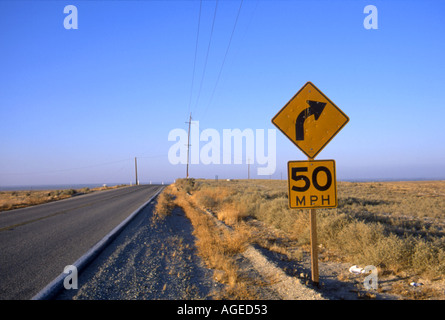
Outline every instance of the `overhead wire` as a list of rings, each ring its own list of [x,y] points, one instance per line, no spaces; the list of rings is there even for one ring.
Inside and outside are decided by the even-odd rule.
[[[195,46],[195,50],[193,67],[192,80],[191,85],[189,102],[188,107],[188,113],[190,113],[191,109],[192,96],[193,92],[194,83],[196,66],[196,61],[198,48],[199,38],[200,29],[201,19],[202,4],[202,0],[200,0],[199,14],[198,19],[198,26],[196,39]]]
[[[196,109],[197,107],[199,102],[200,96],[202,90],[203,80],[204,80],[206,71],[209,53],[211,45],[216,17],[218,5],[218,0],[216,0],[215,8],[214,10],[213,19],[212,23],[210,36],[207,48],[207,50],[204,65],[204,67],[200,83],[199,89],[195,106]]]
[[[208,108],[211,104],[213,100],[214,95],[220,79],[225,63],[231,44],[233,38],[240,14],[243,2],[243,0],[241,0],[240,4],[235,21],[231,34],[228,45],[226,49],[224,57],[215,84],[209,102],[206,107],[204,113],[205,114],[206,113]]]

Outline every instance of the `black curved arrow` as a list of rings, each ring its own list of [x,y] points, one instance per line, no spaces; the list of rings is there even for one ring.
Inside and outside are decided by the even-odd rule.
[[[326,105],[326,103],[317,101],[307,100],[309,107],[303,110],[298,116],[296,120],[295,128],[296,130],[296,140],[299,141],[304,140],[304,123],[306,119],[312,115],[314,115],[316,121],[317,120],[318,120]]]

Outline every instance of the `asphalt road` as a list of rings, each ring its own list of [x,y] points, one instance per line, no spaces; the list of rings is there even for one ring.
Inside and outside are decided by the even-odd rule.
[[[147,185],[142,185],[92,193],[41,205],[4,212],[0,213],[0,299],[30,299],[61,273],[66,265],[72,264],[113,229],[157,192],[163,186]]]

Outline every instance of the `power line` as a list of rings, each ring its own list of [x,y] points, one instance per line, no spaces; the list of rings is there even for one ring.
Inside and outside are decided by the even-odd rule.
[[[206,107],[205,112],[206,112],[213,99],[214,94],[216,90],[217,85],[218,85],[221,74],[225,63],[228,52],[229,51],[232,40],[238,21],[242,6],[243,2],[243,0],[241,0],[238,10],[236,18],[233,29],[232,30],[228,45],[225,53],[221,67],[214,87],[212,92],[211,97],[207,106]]]
[[[208,58],[211,44],[213,34],[217,11],[218,5],[218,0],[217,0],[215,6],[211,30],[211,32],[207,49],[207,51],[205,59],[204,67],[202,75],[199,89],[195,107],[199,106],[198,105],[199,100],[202,88],[203,82],[205,76]]]
[[[192,97],[193,90],[194,84],[195,72],[196,66],[196,62],[198,47],[200,28],[201,15],[202,7],[202,0],[200,2],[199,14],[198,21],[198,26],[196,39],[195,48],[194,60],[193,67],[192,81],[191,85],[189,102],[188,109],[189,113],[190,112]]]

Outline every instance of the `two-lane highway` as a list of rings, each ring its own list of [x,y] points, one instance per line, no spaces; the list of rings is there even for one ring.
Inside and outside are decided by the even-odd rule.
[[[92,193],[41,205],[4,212],[0,213],[0,299],[30,299],[57,276],[63,272],[65,266],[72,264],[93,246],[143,204],[151,198],[163,186],[155,185],[142,185]]]

